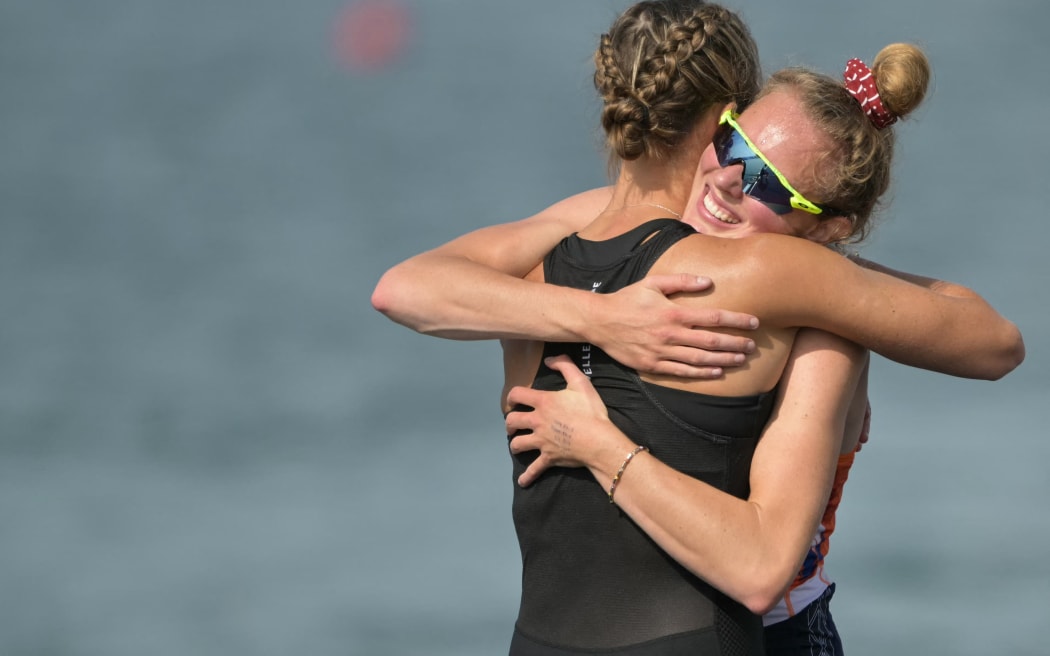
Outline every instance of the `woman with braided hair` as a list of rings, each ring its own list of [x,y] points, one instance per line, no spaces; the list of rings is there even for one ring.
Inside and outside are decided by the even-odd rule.
[[[738,117],[718,104],[683,103],[672,85],[659,85],[660,69],[682,78],[681,41],[666,47],[684,23],[658,11],[691,3],[655,2],[615,23],[608,39],[618,65],[600,67],[597,77],[613,71],[603,118],[613,149],[623,159],[615,187],[565,201],[544,216],[506,229],[489,229],[407,263],[380,282],[373,303],[402,323],[447,337],[505,337],[506,412],[521,404],[535,410],[507,414],[508,431],[528,431],[511,439],[516,481],[514,515],[523,554],[523,594],[511,654],[762,654],[761,614],[775,606],[801,566],[828,503],[839,455],[853,453],[864,413],[855,411],[866,353],[848,341],[804,326],[839,334],[903,362],[959,375],[997,378],[1018,365],[1024,350],[1016,329],[969,290],[916,277],[907,282],[863,268],[818,245],[862,233],[876,197],[843,177],[861,144],[882,144],[872,168],[888,170],[891,140],[831,138],[818,98],[831,97],[859,133],[875,129],[843,85],[801,75],[768,88],[754,106]],[[751,335],[758,348],[745,367],[726,369],[723,377],[705,380],[677,345],[656,366],[617,344],[618,327],[587,335],[557,313],[604,317],[600,299],[648,299],[679,289],[686,291],[674,303],[691,321],[716,307],[733,307],[763,319]],[[525,281],[500,277],[494,270],[516,273],[515,248],[528,252],[566,226],[579,233],[565,239]],[[425,321],[415,319],[400,295],[422,289],[443,298]],[[678,112],[700,105],[702,110],[676,141],[664,139]],[[706,291],[671,273],[695,270],[717,273],[719,288]],[[719,234],[780,232],[741,239],[716,239],[694,233],[690,225]],[[717,40],[706,21],[704,51]],[[661,217],[684,210],[689,224]],[[980,321],[979,336],[961,327],[968,321]],[[492,266],[480,279],[462,273]],[[566,343],[513,342],[526,337]],[[494,246],[501,256],[488,260],[485,248]]]
[[[547,345],[543,355],[562,354],[542,367],[532,389],[513,388],[506,404],[533,407],[534,412],[510,412],[507,431],[531,431],[513,438],[510,449],[519,457],[518,483],[528,488],[559,467],[585,466],[610,498],[619,499],[631,479],[637,496],[617,502],[634,522],[679,564],[764,617],[765,654],[841,654],[843,648],[828,607],[834,588],[824,572],[824,559],[846,477],[867,430],[866,354],[828,334],[804,329],[795,335],[792,356],[782,371],[778,360],[760,360],[778,347],[778,337],[749,364],[751,372],[729,371],[723,381],[690,382],[680,387],[698,392],[697,405],[704,406],[704,393],[718,398],[718,409],[732,402],[735,422],[745,415],[741,403],[753,403],[752,422],[761,418],[767,389],[776,389],[777,406],[755,450],[747,483],[725,487],[737,500],[715,489],[710,472],[697,472],[683,459],[670,426],[654,429],[638,420],[638,404],[624,398],[626,385],[611,383],[624,369],[600,372],[601,352],[588,348],[586,360],[566,345]],[[682,220],[711,236],[733,237],[778,232],[818,241],[851,239],[866,232],[877,200],[888,186],[894,136],[885,127],[920,103],[928,75],[924,55],[912,46],[897,44],[884,49],[875,61],[886,99],[862,103],[875,87],[852,85],[796,68],[775,73],[754,104],[740,116],[725,112],[712,144],[702,156]],[[809,285],[789,285],[780,272],[755,288],[713,292],[710,303],[751,309],[762,294],[776,295],[778,304],[801,288],[825,285],[811,299],[816,303],[828,292],[827,279],[812,279]],[[563,282],[566,258],[610,242],[592,241],[594,223],[558,247],[545,262],[544,279]],[[649,273],[688,269],[700,246],[698,237],[678,241],[654,261]],[[722,392],[768,368],[773,370],[758,394],[724,396]],[[689,415],[651,387],[644,392],[677,420]],[[766,267],[774,255],[746,262],[748,275],[728,274],[735,284],[749,286],[754,266]],[[701,257],[726,280],[727,268],[708,251]],[[673,378],[638,375],[637,380],[678,388]],[[565,357],[588,364],[590,382]],[[768,311],[757,311],[766,330],[776,320]],[[569,392],[536,391],[561,389],[563,375],[569,382]],[[724,425],[715,435],[740,437]],[[708,430],[717,410],[706,406]],[[578,513],[582,494],[576,493],[571,512]],[[731,469],[716,474],[732,479]],[[645,472],[633,476],[641,461]],[[796,207],[820,210],[817,215]]]

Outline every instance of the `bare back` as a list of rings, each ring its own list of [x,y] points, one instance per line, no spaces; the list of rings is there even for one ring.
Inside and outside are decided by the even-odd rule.
[[[652,274],[673,273],[685,270],[703,270],[719,280],[715,288],[701,294],[679,295],[675,300],[681,303],[704,307],[729,309],[763,316],[757,310],[763,309],[763,294],[757,293],[758,288],[768,287],[748,254],[751,248],[734,246],[734,241],[744,245],[744,240],[730,240],[694,235],[681,240],[658,259],[650,270]],[[762,327],[747,333],[756,342],[756,351],[745,365],[728,370],[723,379],[705,380],[639,373],[643,380],[657,385],[717,396],[746,396],[766,392],[772,389],[780,379],[791,350],[797,328],[778,326],[775,321],[763,321]],[[505,382],[501,401],[504,412],[508,412],[506,393],[516,385],[530,386],[537,372],[543,352],[543,342],[520,340],[503,340]],[[525,277],[528,281],[544,282],[543,266],[539,265]],[[589,229],[579,233],[583,236],[615,237],[608,231],[599,232]]]

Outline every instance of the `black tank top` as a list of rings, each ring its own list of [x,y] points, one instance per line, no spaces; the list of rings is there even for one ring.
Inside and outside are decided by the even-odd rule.
[[[514,485],[513,515],[523,559],[522,599],[510,656],[557,656],[595,652],[636,656],[695,655],[758,655],[762,653],[762,619],[690,573],[665,553],[613,503],[586,468],[551,468],[527,489]],[[546,344],[544,356],[566,353],[587,373],[604,401],[614,424],[667,465],[743,499],[747,497],[750,458],[772,408],[774,393],[743,397],[719,397],[692,393],[643,382],[634,370],[619,364],[592,344]],[[591,242],[572,235],[561,242],[545,259],[545,281],[607,294],[643,278],[655,261],[672,245],[695,231],[686,224],[662,218],[607,241]],[[547,390],[564,389],[563,377],[542,365],[532,387]],[[537,454],[533,452],[513,456],[515,481]]]

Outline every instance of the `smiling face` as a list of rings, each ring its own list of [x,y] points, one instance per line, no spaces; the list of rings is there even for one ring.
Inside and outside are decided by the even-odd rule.
[[[838,237],[845,219],[838,220],[816,215],[797,209],[785,214],[778,214],[760,201],[744,193],[742,163],[720,166],[713,146],[709,145],[702,154],[683,219],[703,234],[722,237],[739,237],[756,233],[777,233],[802,237],[823,243]],[[748,108],[738,119],[739,125],[753,143],[802,195],[814,201],[822,200],[816,192],[817,164],[832,148],[826,135],[805,117],[793,95],[787,91],[777,91],[765,95]]]

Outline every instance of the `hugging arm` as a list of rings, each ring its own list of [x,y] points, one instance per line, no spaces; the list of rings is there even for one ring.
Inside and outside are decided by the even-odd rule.
[[[659,453],[636,454],[618,482],[614,501],[665,551],[686,568],[759,614],[775,605],[797,573],[828,500],[848,411],[865,359],[863,349],[831,334],[812,330],[799,332],[773,414],[755,452],[751,470],[751,495],[742,500],[662,464]],[[636,444],[609,421],[603,404],[587,378],[565,357],[551,362],[568,380],[566,391],[545,392],[519,387],[511,391],[512,402],[533,406],[533,412],[512,412],[506,417],[508,432],[529,428],[534,432],[517,436],[510,442],[513,453],[539,449],[541,453],[518,483],[530,485],[547,466],[587,466],[601,487],[608,490],[625,457]]]
[[[453,339],[520,339],[594,343],[624,363],[642,371],[684,376],[718,376],[721,367],[739,364],[754,345],[748,338],[704,330],[699,327],[750,329],[758,325],[754,316],[706,308],[687,308],[667,299],[673,293],[702,291],[710,286],[710,280],[687,274],[652,276],[614,294],[605,295],[522,280],[562,238],[583,228],[607,206],[611,192],[607,187],[573,196],[526,220],[480,229],[398,264],[383,275],[372,294],[373,306],[393,320],[421,333]]]
[[[590,220],[583,218],[598,195],[593,193],[575,197],[578,202],[565,208],[565,212],[548,211],[521,221],[483,228],[462,236],[434,249],[412,257],[387,271],[378,282],[372,297],[373,306],[393,320],[421,333],[452,339],[543,339],[559,341],[579,341],[583,332],[578,309],[587,302],[587,292],[567,289],[546,290],[538,284],[522,280],[562,238],[584,227]]]
[[[762,275],[779,282],[775,289],[758,286],[754,293],[763,295],[763,309],[755,313],[782,325],[814,327],[840,335],[899,363],[966,378],[999,379],[1018,366],[1026,354],[1020,331],[977,294],[962,286],[896,272],[892,275],[859,266],[828,249],[780,235],[761,235],[754,239],[749,267],[762,271]]]
[[[857,265],[867,269],[889,275],[944,295],[971,298],[981,298],[976,292],[965,287],[951,282],[893,269],[886,266],[853,254],[849,259]]]

